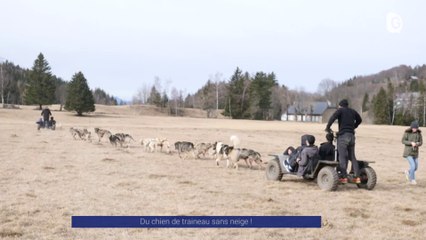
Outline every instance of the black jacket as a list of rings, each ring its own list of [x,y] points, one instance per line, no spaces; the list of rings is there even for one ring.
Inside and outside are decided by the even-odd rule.
[[[361,124],[362,120],[360,115],[354,110],[350,108],[346,107],[340,107],[330,118],[326,127],[326,129],[330,129],[331,125],[335,122],[336,118],[338,120],[339,130],[339,134],[346,133],[355,133],[355,129]]]
[[[47,108],[42,110],[41,115],[42,115],[44,120],[47,121],[48,121],[50,116],[52,115],[51,111]]]
[[[319,148],[319,152],[320,158],[322,160],[329,160],[334,161],[335,156],[335,146],[330,142],[324,142],[323,144],[322,142]]]

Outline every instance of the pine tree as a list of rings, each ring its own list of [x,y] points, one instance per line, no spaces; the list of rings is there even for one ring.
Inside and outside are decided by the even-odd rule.
[[[377,124],[389,124],[388,104],[388,100],[387,95],[385,90],[381,87],[378,93],[374,98],[373,104],[374,118],[374,123]]]
[[[160,91],[159,93],[155,86],[153,86],[151,90],[150,95],[148,99],[148,103],[149,103],[158,107],[161,107],[161,96]]]
[[[232,77],[228,86],[228,90],[227,101],[223,115],[227,116],[231,116],[231,118],[238,119],[246,118],[249,116],[247,111],[249,108],[248,88],[250,83],[249,75],[247,73],[242,75],[242,71],[238,68],[237,68]]]
[[[369,94],[367,93],[365,93],[362,103],[362,112],[365,112],[369,110]]]
[[[274,73],[268,74],[261,72],[257,72],[255,77],[250,86],[250,93],[251,105],[255,110],[252,117],[255,119],[264,120],[273,117],[268,113],[271,109],[272,99],[272,89],[276,84],[276,78]]]
[[[86,80],[82,72],[78,72],[73,76],[71,81],[68,86],[68,90],[67,99],[65,105],[65,109],[69,111],[76,111],[78,116],[82,116],[82,112],[95,112],[94,98],[91,90],[90,90]]]
[[[31,71],[29,80],[26,88],[25,95],[25,104],[38,104],[40,109],[42,108],[42,105],[48,105],[54,103],[55,99],[55,92],[56,88],[54,80],[53,80],[49,65],[41,52],[35,61]]]

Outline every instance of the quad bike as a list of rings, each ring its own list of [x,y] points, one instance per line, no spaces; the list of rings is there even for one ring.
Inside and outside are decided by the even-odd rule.
[[[40,120],[36,122],[37,126],[37,130],[40,130],[42,128],[54,130],[56,129],[56,121],[49,121],[45,123],[41,118]]]
[[[302,179],[309,180],[316,180],[318,185],[322,190],[329,191],[335,191],[339,184],[339,177],[337,169],[339,164],[338,160],[333,161],[327,160],[318,160],[315,166],[311,166],[311,171],[304,174]],[[270,155],[274,158],[268,162],[266,169],[266,178],[269,180],[281,181],[284,174],[293,176],[297,176],[297,171],[289,171],[288,155],[280,154]],[[348,183],[353,183],[358,185],[356,187],[371,190],[375,187],[377,179],[376,172],[368,165],[373,162],[358,160],[360,171],[360,183],[354,183],[353,179],[354,175],[352,169],[348,175]],[[334,159],[338,159],[338,153],[336,147]]]

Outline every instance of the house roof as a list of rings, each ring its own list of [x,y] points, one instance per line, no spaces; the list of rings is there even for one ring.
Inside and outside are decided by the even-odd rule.
[[[321,115],[326,111],[329,106],[330,105],[326,102],[314,102],[313,105],[313,110],[312,114],[315,115]]]
[[[287,112],[289,115],[293,115],[296,114],[296,110],[295,105],[294,107],[293,105],[289,107],[287,111]]]
[[[329,102],[315,102],[310,105],[312,107],[308,110],[305,109],[303,112],[307,113],[305,114],[318,115],[323,115],[325,111],[329,108],[333,108]],[[289,115],[295,115],[296,113],[296,107],[293,105],[288,108],[287,113]],[[312,111],[312,112],[309,111],[313,110]]]

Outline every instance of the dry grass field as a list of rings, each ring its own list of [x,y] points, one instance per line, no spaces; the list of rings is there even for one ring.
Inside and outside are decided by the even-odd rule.
[[[324,140],[324,124],[304,123],[290,123],[275,121],[255,121],[154,116],[143,115],[127,106],[113,107],[97,106],[97,112],[85,117],[77,117],[68,112],[52,111],[58,123],[57,131],[43,130],[37,131],[35,122],[41,113],[33,107],[24,106],[19,109],[12,110],[0,109],[0,239],[216,239],[424,239],[426,231],[426,162],[426,147],[422,147],[417,178],[418,185],[408,185],[402,172],[409,165],[402,157],[403,146],[400,141],[405,127],[361,125],[357,133],[357,155],[359,159],[377,161],[371,166],[376,170],[378,177],[376,188],[372,191],[359,189],[354,185],[340,185],[336,192],[324,192],[313,182],[286,177],[280,182],[267,181],[264,171],[246,168],[242,162],[239,170],[224,168],[224,162],[217,168],[213,159],[180,159],[177,154],[153,153],[144,152],[138,140],[143,138],[158,137],[167,138],[172,144],[176,141],[213,142],[221,140],[229,144],[229,136],[236,135],[242,140],[240,146],[254,149],[260,152],[265,161],[269,160],[268,154],[282,152],[288,145],[298,145],[302,134],[308,133],[316,135],[318,144]],[[72,215],[128,215],[132,216],[153,215],[201,215],[205,216],[218,215],[253,215],[257,216],[272,215],[321,215],[323,228],[309,229],[87,229],[71,228]],[[105,139],[99,144],[93,132],[94,127],[106,128],[114,132],[130,133],[137,141],[126,148],[114,147]],[[69,131],[69,127],[86,127],[92,132],[93,142],[74,140]]]

